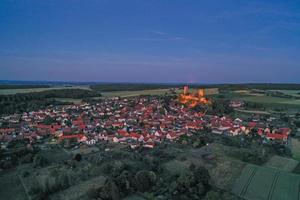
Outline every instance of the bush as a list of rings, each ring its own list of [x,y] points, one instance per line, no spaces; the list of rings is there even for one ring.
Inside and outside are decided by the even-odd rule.
[[[46,158],[38,154],[36,155],[35,155],[33,159],[34,167],[42,167],[46,166],[49,162]]]
[[[155,173],[151,171],[141,170],[135,176],[135,185],[138,191],[143,192],[148,191],[155,183],[157,178]]]

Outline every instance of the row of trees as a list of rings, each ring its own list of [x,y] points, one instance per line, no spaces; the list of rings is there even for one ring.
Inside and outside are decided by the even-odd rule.
[[[51,86],[47,85],[31,85],[15,84],[1,84],[0,87],[0,89],[27,89],[42,88],[48,88]]]
[[[59,105],[66,104],[55,100],[54,98],[72,98],[77,99],[91,97],[101,96],[102,95],[94,91],[79,89],[60,89],[58,90],[49,90],[41,92],[25,93],[21,93],[13,95],[0,95],[0,114],[8,114],[25,112],[40,109],[46,107],[50,105]]]
[[[112,83],[110,84],[105,84],[91,85],[90,87],[92,90],[104,92],[105,91],[133,91],[146,90],[161,89],[165,89],[178,87],[182,87],[182,85],[164,84],[156,84],[130,83]]]

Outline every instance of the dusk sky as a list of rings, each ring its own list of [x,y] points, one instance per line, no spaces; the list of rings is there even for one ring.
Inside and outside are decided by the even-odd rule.
[[[115,82],[161,82],[208,83],[271,82],[281,82],[300,83],[300,1],[296,0],[195,0],[0,0],[0,80],[88,81]]]

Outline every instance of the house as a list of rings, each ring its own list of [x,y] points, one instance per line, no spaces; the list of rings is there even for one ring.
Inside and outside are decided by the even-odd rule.
[[[275,141],[278,141],[282,143],[286,143],[288,139],[288,135],[286,134],[269,133],[268,133],[267,132],[266,137],[267,139]]]
[[[113,137],[112,140],[114,143],[118,143],[119,142],[119,138],[115,137]]]
[[[234,100],[230,101],[230,102],[229,106],[233,108],[239,108],[243,106],[244,106],[244,102],[241,100]]]
[[[291,133],[291,129],[289,128],[279,128],[276,132],[278,133],[285,134],[289,135]]]
[[[150,149],[154,148],[155,144],[154,142],[148,142],[144,144],[143,143],[143,147],[148,148],[152,148]]]
[[[117,133],[118,135],[124,137],[128,137],[129,135],[129,133],[127,131],[123,130],[118,130]]]
[[[96,144],[96,140],[94,139],[89,139],[91,140],[87,140],[86,143],[88,145],[92,145]]]
[[[122,122],[116,122],[112,124],[112,127],[115,128],[120,128],[124,126],[124,123]]]
[[[138,139],[142,136],[140,134],[133,132],[131,133],[130,134],[130,138],[134,140],[140,140]]]
[[[86,141],[86,136],[85,136],[82,134],[76,134],[64,135],[64,134],[60,136],[59,140],[62,141],[60,140],[71,139],[77,139],[78,143],[80,141],[82,142]]]
[[[175,132],[171,132],[167,134],[166,137],[167,139],[171,140],[175,140],[178,136]]]

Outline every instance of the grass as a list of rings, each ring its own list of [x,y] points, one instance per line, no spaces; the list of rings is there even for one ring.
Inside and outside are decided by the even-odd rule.
[[[262,104],[266,107],[273,108],[278,108],[278,107],[282,108],[291,109],[300,108],[300,100],[294,99],[285,98],[275,97],[263,95],[256,95],[248,94],[247,92],[243,92],[237,93],[238,92],[233,92],[225,95],[227,99],[238,99],[243,100],[247,102],[257,103]]]
[[[40,92],[49,90],[60,89],[84,89],[89,90],[91,89],[87,86],[73,86],[69,87],[65,86],[54,86],[56,87],[42,88],[34,88],[18,89],[0,89],[0,95],[13,95],[19,93],[23,93]]]
[[[269,96],[264,95],[266,94],[254,95],[249,92],[245,91],[242,92],[234,92],[234,93],[233,97],[237,97],[243,100],[255,103],[259,103],[263,104],[267,106],[284,106],[288,108],[293,107],[300,107],[300,99],[286,98],[275,97]],[[285,94],[290,95],[297,97],[300,97],[298,94],[300,91],[300,90],[271,90],[281,92]]]
[[[74,103],[74,104],[78,104],[82,102],[82,99],[78,99],[68,98],[55,98],[56,101],[65,102],[63,103],[67,102]]]
[[[103,92],[101,93],[103,97],[117,97],[115,96],[124,97],[132,97],[142,95],[163,95],[167,93],[170,94],[170,89],[154,89],[152,90],[148,90],[130,91],[121,91],[107,92]],[[176,92],[174,93],[178,94],[183,93],[183,89],[178,89],[174,91]],[[190,88],[189,91],[190,93],[197,92],[197,89]]]
[[[284,93],[285,94],[294,96],[299,97],[300,97],[300,90],[271,90],[271,91]]]
[[[298,199],[299,189],[298,184],[300,180],[300,176],[295,174],[285,172],[273,168],[269,168],[252,165],[247,165],[243,170],[240,177],[238,178],[232,191],[235,194],[245,199],[258,199],[265,200],[270,199],[274,200],[285,199]]]
[[[0,189],[1,199],[18,200],[26,200],[27,198],[25,191],[17,174],[18,173],[13,173],[13,174],[2,176],[0,176],[0,185],[1,185]]]
[[[171,160],[173,161],[170,161],[164,164],[164,166],[169,173],[175,175],[179,175],[185,171],[187,171],[189,166],[189,164],[187,162],[175,160]]]
[[[292,148],[293,158],[299,161],[300,161],[300,141],[298,139],[294,138],[291,139],[292,144]]]
[[[97,176],[99,177],[96,177],[80,183],[80,184],[72,186],[69,188],[60,192],[53,194],[50,199],[57,200],[77,200],[88,199],[87,196],[88,191],[92,190],[90,189],[95,189],[95,190],[100,188],[105,184],[106,178],[102,176]]]
[[[244,113],[255,114],[267,115],[271,113],[267,111],[253,110],[249,110],[235,109],[235,111]]]
[[[51,162],[58,162],[66,160],[70,158],[70,154],[69,156],[63,149],[61,149],[55,148],[57,149],[53,149],[43,150],[38,153],[40,154],[46,158]]]
[[[142,95],[164,95],[166,93],[170,93],[170,90],[168,89],[157,89],[153,90],[149,90],[133,91],[123,91],[107,92],[103,92],[101,93],[103,97],[117,97],[115,96],[124,97],[130,97]],[[183,92],[180,90],[176,90],[176,94],[177,93]]]
[[[264,166],[279,169],[288,172],[290,172],[294,170],[297,166],[300,163],[296,160],[279,156],[276,155],[272,157]]]

